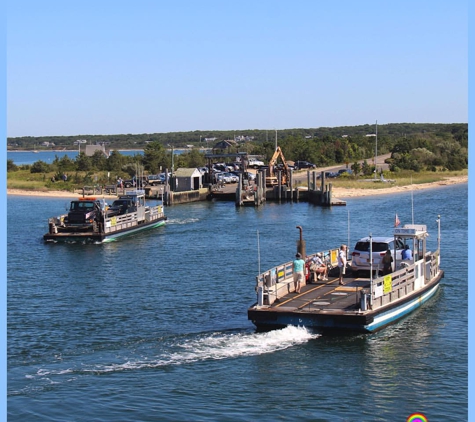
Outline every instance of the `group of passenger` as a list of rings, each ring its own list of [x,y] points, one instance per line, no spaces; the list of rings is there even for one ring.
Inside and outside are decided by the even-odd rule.
[[[324,262],[322,253],[320,252],[313,257],[307,263],[311,276],[313,276],[315,281],[319,280],[326,281],[328,280],[328,265]],[[295,290],[296,294],[301,292],[301,288],[305,283],[305,269],[306,263],[302,257],[301,253],[297,253],[294,261],[293,262],[293,277]],[[339,285],[344,285],[343,279],[346,272],[347,260],[347,246],[342,244],[338,252],[337,259],[339,271]],[[388,249],[382,259],[383,267],[383,274],[386,275],[392,273],[392,266],[393,258],[389,249]],[[412,260],[412,252],[408,245],[405,245],[404,249],[401,254],[403,260]]]
[[[301,293],[301,288],[305,283],[306,278],[305,273],[305,268],[307,265],[310,272],[310,276],[315,281],[319,280],[324,281],[328,281],[328,267],[323,258],[323,254],[320,252],[306,262],[302,257],[301,253],[297,253],[294,261],[293,262],[293,275],[295,291],[297,293]],[[346,245],[341,245],[338,255],[338,266],[340,270],[340,284],[343,284],[343,275],[345,274],[346,262]]]

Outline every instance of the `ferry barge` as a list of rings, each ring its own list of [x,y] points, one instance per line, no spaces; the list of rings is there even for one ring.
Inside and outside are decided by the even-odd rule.
[[[387,326],[396,322],[418,308],[435,295],[439,288],[439,283],[444,274],[440,266],[440,218],[439,216],[437,251],[431,252],[426,250],[427,229],[425,225],[408,225],[394,229],[394,238],[402,240],[405,244],[412,242],[413,250],[413,260],[400,260],[394,250],[395,271],[385,276],[379,277],[379,264],[371,262],[369,278],[352,277],[349,264],[343,285],[339,285],[337,261],[338,249],[322,251],[331,274],[337,274],[327,280],[308,283],[301,288],[300,295],[295,292],[293,280],[292,262],[284,263],[261,274],[256,277],[257,302],[248,309],[248,317],[259,331],[281,328],[289,325],[302,326],[321,332],[340,332],[344,331],[370,333],[380,330]],[[314,258],[315,254],[306,258]],[[376,278],[372,278],[375,271]]]
[[[101,243],[114,241],[120,237],[136,233],[143,230],[154,228],[164,225],[167,219],[163,210],[163,204],[152,206],[145,205],[145,190],[130,190],[121,195],[108,207],[104,200],[91,197],[84,197],[71,201],[68,213],[55,217],[48,218],[48,232],[43,237],[45,242],[68,242]]]

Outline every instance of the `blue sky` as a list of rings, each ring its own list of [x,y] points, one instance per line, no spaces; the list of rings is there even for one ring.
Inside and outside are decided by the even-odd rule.
[[[203,130],[230,130],[326,127],[407,122],[424,123],[456,123],[468,121],[468,3],[464,1],[392,1],[244,0],[238,1],[192,0],[84,1],[79,2],[15,0],[7,4],[7,133],[8,137],[27,136],[148,133]]]

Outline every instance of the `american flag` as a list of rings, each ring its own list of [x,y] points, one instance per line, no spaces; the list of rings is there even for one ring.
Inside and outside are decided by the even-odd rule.
[[[395,219],[394,227],[398,227],[400,225],[400,221],[397,214],[396,212]]]

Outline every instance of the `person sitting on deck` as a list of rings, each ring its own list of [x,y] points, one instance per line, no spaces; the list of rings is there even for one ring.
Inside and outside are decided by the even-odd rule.
[[[409,249],[409,245],[405,245],[404,249],[401,254],[402,258],[402,260],[412,260],[412,252],[410,248]]]
[[[310,266],[310,270],[314,275],[314,280],[321,280],[325,281],[328,280],[327,275],[328,269],[322,258],[323,258],[322,253],[317,253],[315,257],[312,260],[312,262]]]

